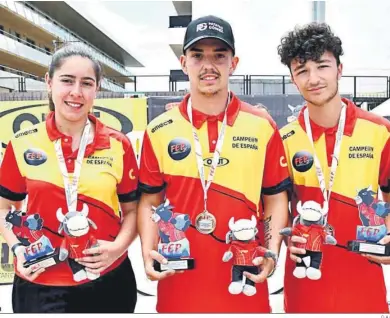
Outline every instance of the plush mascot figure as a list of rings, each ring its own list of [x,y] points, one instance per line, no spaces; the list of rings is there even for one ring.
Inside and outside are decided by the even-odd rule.
[[[336,245],[337,243],[336,239],[326,231],[326,221],[325,217],[327,213],[326,209],[323,209],[320,204],[314,201],[307,201],[302,205],[300,200],[297,205],[297,211],[299,215],[294,219],[292,228],[285,228],[280,231],[280,234],[287,236],[299,236],[305,238],[307,242],[305,243],[294,243],[297,248],[301,248],[306,250],[306,254],[302,255],[298,255],[302,260],[302,262],[297,264],[293,274],[296,278],[304,278],[306,277],[313,280],[317,280],[321,278],[322,248],[323,244],[329,244]]]
[[[240,219],[235,222],[233,216],[229,222],[229,231],[226,236],[226,243],[230,245],[229,249],[223,254],[223,262],[227,262],[233,258],[232,279],[228,289],[231,294],[240,294],[241,292],[248,296],[252,296],[256,294],[256,290],[255,283],[243,275],[245,271],[255,275],[259,275],[260,271],[259,267],[253,264],[253,260],[258,257],[273,258],[276,267],[277,257],[275,253],[259,245],[255,238],[257,232],[256,219],[253,215],[251,220],[245,219]]]

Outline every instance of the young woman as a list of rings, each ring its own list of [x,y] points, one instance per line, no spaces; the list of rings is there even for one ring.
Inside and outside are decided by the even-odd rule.
[[[78,45],[64,46],[54,54],[46,78],[49,98],[50,110],[45,122],[28,129],[11,140],[6,150],[1,168],[0,179],[0,231],[16,256],[16,273],[13,288],[13,308],[16,313],[41,312],[133,312],[137,299],[136,283],[131,264],[127,256],[127,249],[136,236],[136,216],[138,169],[130,141],[122,134],[106,126],[90,113],[102,78],[102,70],[95,58]],[[27,193],[29,197],[26,215],[10,212],[12,205],[17,206]]]

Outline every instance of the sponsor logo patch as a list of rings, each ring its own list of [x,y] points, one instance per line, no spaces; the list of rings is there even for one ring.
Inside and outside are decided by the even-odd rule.
[[[151,129],[152,134],[153,133],[160,129],[160,128],[164,128],[163,127],[173,123],[173,121],[174,120],[170,119],[157,125]]]
[[[294,135],[295,133],[295,131],[293,130],[287,133],[282,136],[282,140],[284,140]]]
[[[217,165],[218,167],[227,165],[230,162],[229,159],[221,157],[220,157]],[[208,167],[212,167],[211,166],[213,159],[214,158],[206,158],[202,161],[204,161],[204,165]]]
[[[15,138],[17,138],[28,135],[35,133],[39,132],[38,131],[38,129],[36,128],[32,129],[31,129],[21,132],[17,133],[15,136]]]
[[[175,138],[169,143],[168,148],[168,153],[170,157],[174,160],[181,160],[185,158],[190,154],[191,150],[191,145],[189,141],[183,138]]]
[[[42,164],[46,162],[47,161],[47,157],[46,153],[39,149],[30,148],[24,152],[24,157],[25,161],[28,165],[37,166]]]
[[[307,151],[299,151],[293,156],[292,163],[293,167],[299,172],[305,172],[309,170],[310,170],[313,165],[314,161],[312,154]]]

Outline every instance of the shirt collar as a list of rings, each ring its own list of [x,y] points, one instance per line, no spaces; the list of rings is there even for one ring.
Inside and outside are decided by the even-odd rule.
[[[346,120],[344,132],[344,135],[348,136],[352,136],[356,121],[357,118],[356,107],[353,102],[343,97],[342,100],[347,106],[346,113]],[[320,126],[310,119],[310,123],[312,130],[313,141],[317,141],[321,136],[325,132],[331,133],[335,133],[338,127],[338,123],[333,127],[327,128]],[[303,130],[306,132],[304,116],[304,110],[308,107],[305,105],[301,110],[298,116],[298,121]]]
[[[94,149],[106,149],[110,148],[110,139],[108,130],[106,126],[93,115],[89,113],[88,117],[91,122],[95,125],[95,132],[94,139],[92,143]],[[46,117],[46,128],[48,135],[49,139],[52,141],[65,137],[66,135],[59,131],[55,123],[55,114],[52,110]]]
[[[200,129],[205,121],[211,121],[218,120],[222,122],[224,117],[224,111],[217,115],[208,115],[201,112],[193,108],[192,107],[193,119],[193,123],[195,128]],[[229,105],[227,107],[227,125],[232,126],[237,118],[240,108],[240,101],[233,92],[230,92],[231,98]],[[187,94],[179,105],[179,108],[182,115],[189,122],[189,118],[187,112],[187,108],[188,100],[191,94]]]

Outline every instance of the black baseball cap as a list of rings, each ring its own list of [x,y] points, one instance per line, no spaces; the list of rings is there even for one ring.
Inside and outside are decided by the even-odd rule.
[[[212,15],[201,17],[195,20],[191,21],[186,30],[183,47],[183,53],[192,45],[200,40],[209,38],[213,38],[218,39],[222,41],[228,45],[232,50],[234,56],[235,52],[235,42],[233,32],[230,24],[227,21]]]

